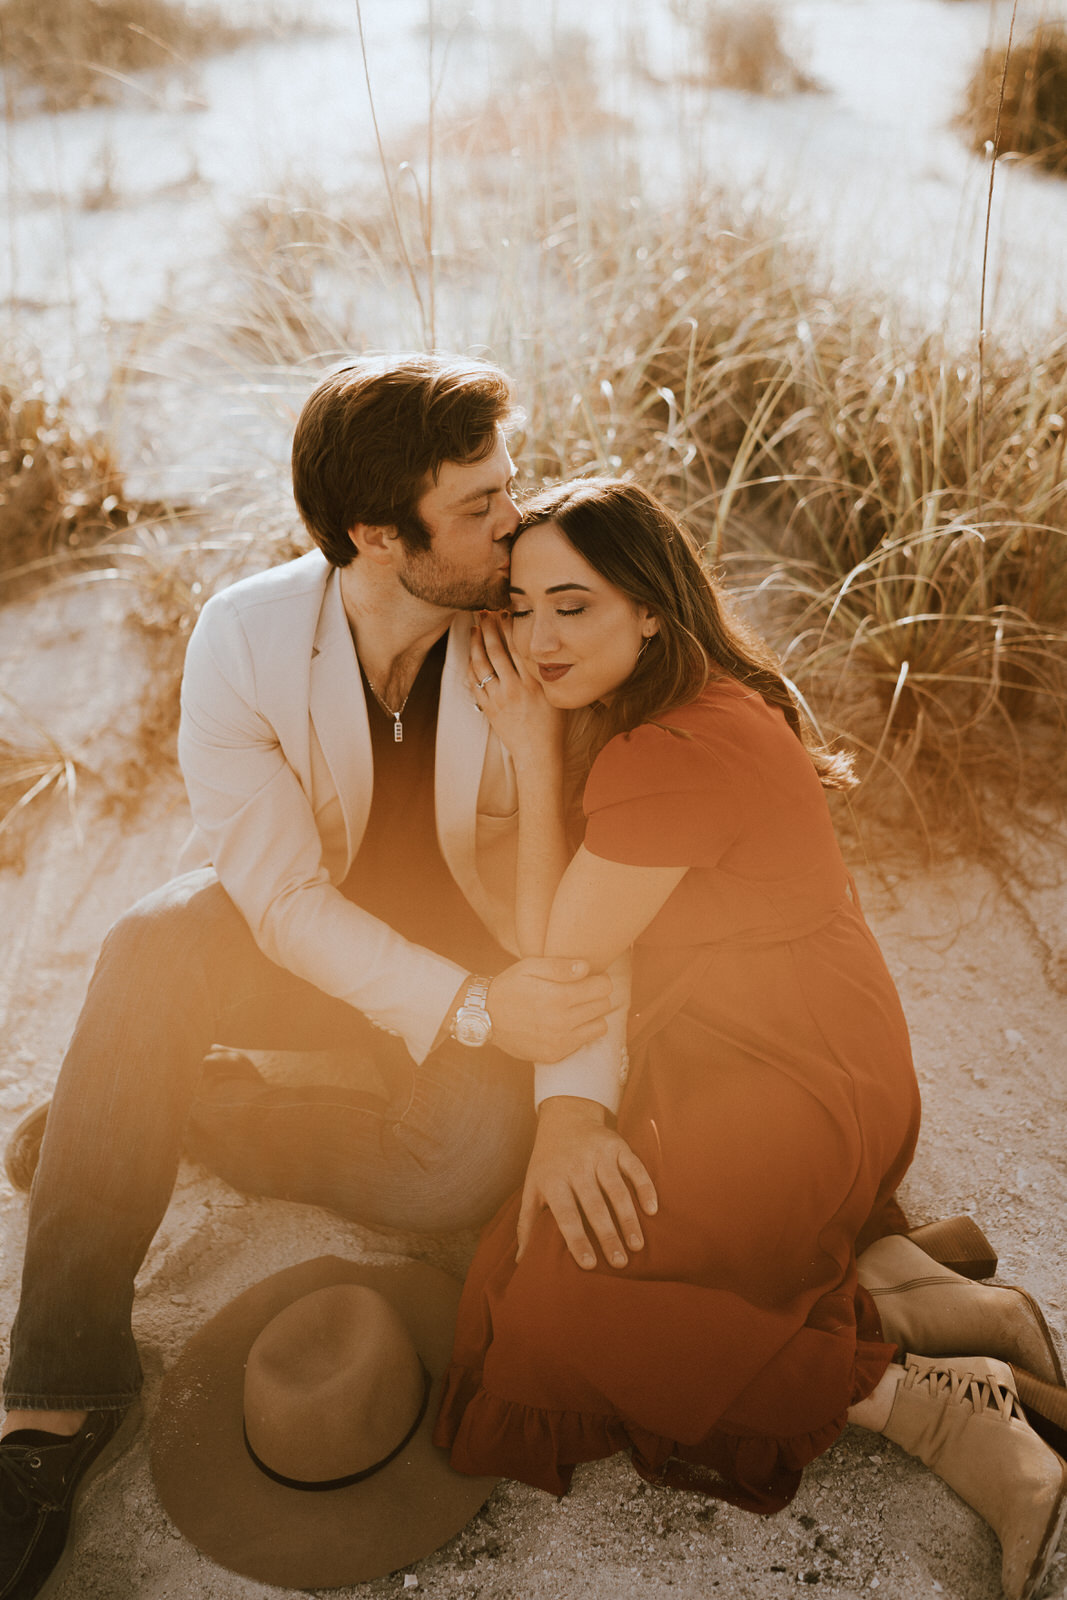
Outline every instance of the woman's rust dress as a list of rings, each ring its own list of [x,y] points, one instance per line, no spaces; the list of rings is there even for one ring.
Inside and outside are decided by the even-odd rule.
[[[514,1263],[518,1195],[487,1226],[465,1287],[451,1369],[435,1436],[462,1472],[502,1474],[562,1494],[575,1464],[627,1450],[642,1477],[719,1496],[753,1511],[776,1512],[795,1495],[803,1467],[835,1441],[849,1405],[870,1393],[891,1359],[872,1301],[857,1284],[855,1253],[874,1238],[906,1226],[892,1196],[913,1154],[920,1110],[906,1026],[890,974],[853,898],[817,775],[781,712],[730,679],[711,684],[697,701],[609,742],[593,765],[585,790],[586,849],[613,862],[690,868],[635,946],[630,1076],[618,1118],[618,1129],[647,1166],[659,1194],[659,1213],[645,1221],[646,1243],[625,1268],[578,1269],[548,1211],[541,1215],[521,1264]]]

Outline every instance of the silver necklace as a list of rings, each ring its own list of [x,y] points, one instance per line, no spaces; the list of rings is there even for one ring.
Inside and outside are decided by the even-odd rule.
[[[398,710],[394,710],[384,702],[371,680],[367,676],[366,680],[375,698],[381,709],[394,719],[394,742],[399,743],[403,742],[403,725],[401,719],[411,693],[410,689]]]

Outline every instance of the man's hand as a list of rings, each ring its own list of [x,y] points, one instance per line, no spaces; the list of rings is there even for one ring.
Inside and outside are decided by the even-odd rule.
[[[605,1109],[594,1101],[560,1095],[545,1100],[540,1109],[538,1130],[525,1181],[517,1229],[517,1260],[524,1254],[536,1216],[546,1207],[550,1210],[577,1265],[589,1271],[596,1265],[596,1254],[587,1229],[593,1232],[609,1265],[621,1268],[627,1264],[626,1248],[640,1250],[645,1239],[633,1196],[647,1216],[659,1208],[655,1188],[645,1167],[620,1135],[605,1125]]]
[[[605,1016],[611,1006],[612,982],[605,974],[589,975],[589,963],[562,957],[528,957],[514,963],[492,980],[486,1005],[493,1025],[492,1042],[517,1059],[555,1063],[606,1032]]]

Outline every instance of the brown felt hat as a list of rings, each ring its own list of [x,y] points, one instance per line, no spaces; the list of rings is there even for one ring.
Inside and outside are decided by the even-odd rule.
[[[461,1286],[426,1264],[362,1265],[327,1255],[275,1274],[232,1301],[189,1341],[164,1381],[152,1426],[151,1462],[160,1501],[178,1528],[204,1553],[231,1571],[290,1589],[341,1587],[377,1578],[432,1553],[456,1533],[488,1497],[497,1479],[459,1475],[430,1440],[448,1365]]]

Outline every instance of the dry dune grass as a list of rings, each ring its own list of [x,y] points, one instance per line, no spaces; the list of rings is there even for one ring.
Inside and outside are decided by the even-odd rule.
[[[434,294],[451,286],[461,295],[485,273],[504,286],[509,262],[533,240],[553,235],[558,219],[582,214],[587,204],[574,190],[584,174],[595,192],[600,182],[598,142],[625,131],[626,123],[603,107],[590,41],[581,30],[556,30],[547,44],[522,30],[510,35],[501,70],[509,88],[451,116],[409,130],[397,148],[379,151],[388,184],[333,192],[305,177],[293,177],[244,208],[229,228],[229,245],[237,291],[218,330],[241,357],[283,367],[381,342],[373,307],[406,296],[415,304],[422,343],[437,344]],[[433,172],[427,171],[426,151],[433,149]],[[501,157],[521,155],[521,164]]]
[[[9,364],[0,369],[7,381],[0,382],[0,584],[9,589],[18,580],[49,571],[62,556],[86,551],[117,527],[125,527],[135,514],[124,500],[122,478],[110,443],[100,434],[81,430],[68,419],[61,403],[48,397],[41,382]]]
[[[42,380],[9,355],[3,369],[7,382],[0,386],[0,601],[61,580],[66,587],[117,582],[130,591],[130,619],[147,646],[148,668],[129,758],[116,773],[112,787],[119,799],[139,797],[155,768],[173,762],[179,685],[186,642],[202,606],[213,590],[257,565],[269,565],[301,553],[293,535],[295,516],[282,520],[259,505],[246,508],[250,531],[234,528],[221,538],[210,538],[188,508],[127,499],[112,443],[100,432],[88,432],[75,425],[62,401],[48,397]],[[6,834],[38,798],[59,787],[74,793],[75,761],[44,728],[0,694],[0,834]]]
[[[725,4],[696,0],[673,0],[672,9],[686,27],[694,45],[690,78],[711,87],[734,89],[762,95],[779,95],[817,89],[816,83],[797,63],[786,41],[779,8],[762,0],[730,0]]]
[[[288,367],[329,351],[342,351],[349,343],[356,306],[364,299],[368,283],[391,295],[403,270],[403,239],[398,240],[395,223],[378,195],[332,194],[316,182],[292,180],[277,193],[261,196],[244,208],[229,228],[229,248],[237,288],[219,331],[241,360]],[[406,236],[418,233],[419,221],[410,189],[401,194],[401,224]]]
[[[463,114],[435,122],[434,139],[441,156],[479,161],[521,150],[524,164],[536,164],[548,154],[626,127],[625,121],[604,107],[600,87],[602,81],[592,51],[592,41],[582,29],[555,29],[547,45],[535,35],[520,35],[502,74],[508,87]]]
[[[725,226],[721,203],[708,196],[680,213],[633,215],[599,242],[600,275],[581,320],[596,332],[540,390],[528,444],[540,475],[606,467],[634,471],[675,505],[776,627],[787,669],[830,731],[844,733],[863,751],[868,791],[882,803],[903,796],[916,817],[981,837],[986,779],[1063,780],[1061,732],[1067,716],[1067,487],[1063,474],[1067,404],[1067,340],[1035,360],[987,351],[984,387],[974,357],[947,349],[934,338],[892,333],[876,310],[830,292],[791,243],[759,223]]]
[[[176,0],[50,0],[43,7],[38,0],[2,0],[0,7],[0,63],[8,75],[7,96],[10,108],[34,107],[42,101],[52,111],[114,100],[118,96],[129,73],[184,66],[192,57],[232,48],[250,37],[250,29],[229,23],[221,12],[188,9]]]
[[[59,744],[46,729],[27,717],[5,699],[1,707],[3,727],[0,731],[0,865],[20,865],[23,833],[18,829],[31,805],[47,794],[65,791],[69,804],[73,806],[77,790],[77,768],[73,755]]]
[[[1002,84],[1004,92],[997,151],[1016,153],[1055,173],[1067,173],[1067,27],[1061,21],[1041,21],[1026,40],[1012,48],[1005,73],[1005,49],[986,49],[967,86],[959,121],[976,151],[991,148],[995,139]]]

